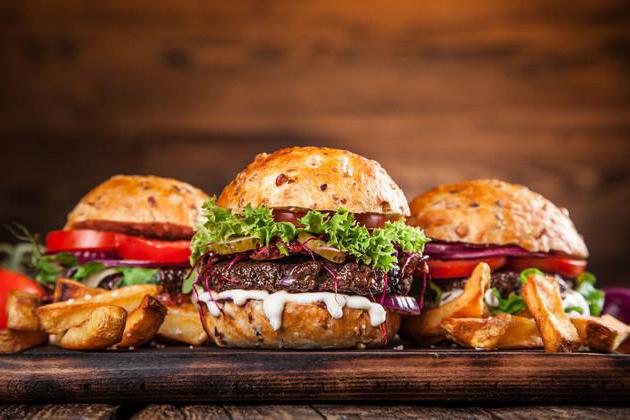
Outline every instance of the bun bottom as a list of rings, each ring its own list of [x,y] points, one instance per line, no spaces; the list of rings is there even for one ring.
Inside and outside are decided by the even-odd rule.
[[[279,349],[340,349],[374,347],[382,346],[386,341],[380,326],[371,327],[369,314],[365,310],[343,308],[343,316],[339,319],[332,318],[325,306],[317,304],[299,304],[288,301],[284,308],[281,328],[275,332],[263,311],[263,301],[249,300],[241,307],[229,301],[224,302],[221,316],[215,317],[209,314],[206,306],[202,305],[204,315],[203,320],[204,327],[210,338],[220,347]],[[400,326],[400,315],[387,311],[387,340],[392,340]]]

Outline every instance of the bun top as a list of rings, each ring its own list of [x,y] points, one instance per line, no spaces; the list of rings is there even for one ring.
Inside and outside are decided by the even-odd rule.
[[[254,207],[292,208],[333,211],[343,207],[354,213],[373,213],[389,215],[409,215],[409,208],[404,194],[383,168],[376,162],[345,150],[315,147],[293,147],[276,151],[270,154],[261,153],[224,189],[218,200],[218,204],[239,213],[248,204]]]
[[[193,233],[193,227],[200,217],[202,204],[209,198],[204,192],[186,183],[174,179],[151,176],[116,175],[99,185],[84,196],[68,216],[65,229],[92,229],[110,231],[163,239],[189,239]]]
[[[530,252],[557,252],[579,258],[586,258],[588,254],[587,247],[570,219],[566,209],[560,209],[547,199],[523,186],[512,184],[497,180],[475,180],[439,186],[415,198],[411,203],[411,216],[407,223],[424,228],[426,235],[439,241],[500,245],[516,245]]]

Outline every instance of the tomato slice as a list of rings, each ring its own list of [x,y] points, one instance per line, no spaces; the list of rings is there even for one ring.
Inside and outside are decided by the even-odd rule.
[[[35,294],[40,297],[45,296],[45,290],[37,282],[26,276],[16,272],[0,268],[0,329],[3,329],[7,327],[7,323],[6,302],[10,291],[19,290]]]
[[[568,278],[576,278],[580,274],[585,271],[587,264],[586,260],[575,259],[559,257],[541,257],[537,258],[511,258],[508,264],[509,268],[515,271],[521,271],[530,268],[537,268],[544,272],[555,273]]]
[[[276,222],[287,222],[291,223],[295,225],[299,225],[299,219],[303,217],[307,212],[305,211],[297,212],[293,212],[285,210],[277,209],[273,209],[273,217]]]
[[[117,234],[111,232],[107,232],[92,230],[60,230],[50,232],[46,238],[46,250],[51,253],[64,251],[87,250],[115,250],[117,247]]]
[[[431,278],[435,279],[458,278],[470,276],[476,266],[481,262],[487,263],[493,271],[505,265],[507,258],[505,257],[487,257],[489,258],[473,259],[442,260],[430,259],[427,261]]]
[[[358,224],[366,227],[370,229],[382,228],[387,221],[393,221],[400,218],[397,216],[388,216],[380,214],[370,213],[355,213],[354,216],[358,223]],[[289,222],[299,226],[299,220],[308,212],[304,211],[293,212],[279,209],[273,209],[273,214],[275,222]],[[328,214],[333,212],[324,212]]]
[[[185,240],[179,241],[168,241],[152,240],[131,236],[123,235],[119,235],[118,240],[118,253],[123,259],[170,263],[180,263],[188,262],[190,255],[190,242]]]

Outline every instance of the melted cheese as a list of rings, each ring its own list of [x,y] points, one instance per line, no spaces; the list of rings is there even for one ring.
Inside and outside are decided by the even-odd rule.
[[[332,318],[339,319],[343,316],[343,307],[368,311],[370,322],[374,328],[386,321],[386,311],[381,305],[361,296],[352,296],[327,292],[301,293],[289,293],[285,291],[281,291],[270,294],[266,291],[258,290],[247,290],[235,289],[221,292],[203,292],[198,294],[198,301],[203,302],[207,305],[210,315],[217,317],[222,313],[219,305],[219,301],[230,300],[236,305],[242,306],[249,300],[255,300],[262,301],[264,313],[274,330],[279,330],[282,325],[282,315],[286,303],[309,304],[323,302]]]

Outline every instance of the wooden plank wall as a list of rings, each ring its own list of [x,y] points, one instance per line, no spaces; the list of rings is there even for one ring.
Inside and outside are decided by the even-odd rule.
[[[266,1],[114,0],[108,2],[3,0],[0,4],[0,203],[0,222],[18,220],[41,232],[61,225],[68,210],[90,187],[113,173],[151,173],[179,177],[215,193],[258,152],[295,144],[315,144],[347,148],[380,161],[411,197],[434,184],[470,178],[493,177],[524,183],[570,209],[592,252],[592,267],[607,284],[626,284],[630,270],[625,244],[630,234],[630,2],[611,0],[551,2],[543,0],[511,1],[403,0],[383,1]]]

